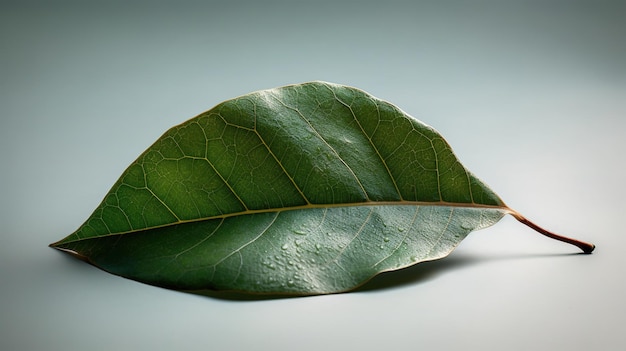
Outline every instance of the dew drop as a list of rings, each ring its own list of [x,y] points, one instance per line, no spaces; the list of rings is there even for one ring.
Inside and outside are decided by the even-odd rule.
[[[384,237],[384,241],[387,242],[391,241],[390,240],[390,238],[388,237]]]
[[[319,243],[315,245],[315,248],[318,250],[322,249],[321,248],[321,246]]]
[[[380,249],[384,249],[384,245],[380,245],[379,247]]]
[[[406,228],[398,227],[398,231],[401,232],[403,232],[405,229]]]
[[[288,245],[287,244],[283,244],[285,245],[282,245],[281,249],[283,250],[287,250],[288,249]]]

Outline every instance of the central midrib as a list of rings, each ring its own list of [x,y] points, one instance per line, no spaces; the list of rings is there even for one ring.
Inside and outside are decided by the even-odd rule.
[[[183,220],[175,222],[122,232],[117,232],[77,239],[61,243],[59,245],[68,244],[93,239],[119,235],[123,235],[141,232],[149,230],[164,228],[177,225],[184,224],[241,216],[267,213],[291,211],[314,209],[323,209],[347,207],[390,206],[423,206],[446,207],[458,207],[474,209],[478,209],[499,210],[509,214],[514,214],[517,212],[504,205],[490,205],[471,203],[459,203],[440,201],[436,202],[418,201],[410,201],[403,200],[399,201],[369,201],[349,203],[323,204],[309,204],[278,208],[256,209],[193,219]]]

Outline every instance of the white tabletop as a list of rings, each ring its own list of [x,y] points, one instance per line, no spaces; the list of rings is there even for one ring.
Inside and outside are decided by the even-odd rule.
[[[3,163],[0,187],[0,220],[3,240],[0,244],[0,350],[408,350],[610,350],[626,343],[623,268],[626,264],[624,226],[624,131],[626,127],[626,38],[625,7],[611,2],[595,1],[560,4],[549,0],[509,6],[496,1],[430,3],[382,1],[346,3],[340,1],[262,2],[196,5],[111,1],[95,5],[61,0],[54,5],[31,5],[38,1],[2,6],[0,13],[0,139]],[[256,90],[317,79],[355,86],[395,104],[443,133],[463,163],[513,207],[545,228],[597,244],[593,255],[577,255],[577,248],[542,237],[509,217],[489,229],[473,233],[447,258],[378,277],[359,291],[346,294],[289,299],[243,300],[203,297],[152,287],[114,276],[47,247],[76,229],[94,209],[125,168],[165,130],[227,99]]]

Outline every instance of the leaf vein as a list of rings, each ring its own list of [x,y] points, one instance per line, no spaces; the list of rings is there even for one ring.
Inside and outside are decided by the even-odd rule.
[[[407,230],[404,231],[404,236],[403,234],[402,240],[399,241],[397,245],[388,255],[381,259],[373,265],[372,264],[372,268],[377,266],[395,254],[399,249],[402,245],[413,228],[414,225],[420,208],[420,206],[416,206],[415,212],[413,216],[410,224]]]
[[[210,238],[217,232],[224,222],[224,218],[223,220],[222,218],[220,222],[213,231],[207,235],[205,237],[195,244],[177,254],[174,258],[177,259],[182,255],[187,252],[197,247],[203,243]]]
[[[274,96],[275,99],[284,107],[296,113],[302,120],[306,122],[313,132],[317,138],[323,142],[326,146],[331,151],[350,173],[358,184],[365,198],[369,200],[370,198],[368,194],[360,180],[352,169],[347,163],[339,154],[336,149],[332,147],[329,142],[325,139],[307,118],[301,113],[299,109],[288,105],[279,99],[278,97]]]
[[[264,229],[260,231],[260,233],[251,240],[248,242],[244,244],[213,264],[212,266],[216,267],[217,266],[236,253],[237,253],[242,250],[246,247],[253,243],[257,240],[264,234],[265,234],[270,227],[274,224],[280,213],[281,212],[276,212],[274,217],[270,222]]]
[[[348,104],[341,99],[337,96],[335,91],[329,87],[328,88],[333,94],[333,95],[338,102],[348,108],[354,120],[357,124],[361,132],[366,138],[380,160],[389,176],[400,199],[403,199],[402,195],[398,187],[396,180],[390,170],[385,160],[382,156],[379,150],[373,142],[371,138],[366,132],[363,127],[353,110],[351,105]],[[378,104],[374,101],[376,108],[378,116],[378,121],[380,121],[380,110]]]
[[[311,204],[308,198],[305,194],[292,176],[287,170],[268,144],[263,137],[256,126],[257,126],[257,117],[256,104],[254,104],[255,108],[254,115],[255,120],[254,124],[255,126],[253,131],[258,137],[260,141],[265,148],[279,166],[285,175],[286,175],[297,191],[307,204]]]

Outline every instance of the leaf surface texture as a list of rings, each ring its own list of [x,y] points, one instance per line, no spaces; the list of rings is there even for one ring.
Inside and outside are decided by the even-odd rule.
[[[509,211],[499,197],[461,164],[448,144],[438,132],[390,104],[355,88],[323,82],[312,82],[256,92],[223,102],[212,109],[169,130],[130,165],[86,222],[76,231],[52,246],[70,252],[109,272],[146,283],[181,290],[223,290],[278,294],[320,294],[347,291],[359,286],[380,272],[403,268],[419,262],[445,257],[472,231],[492,225]]]

